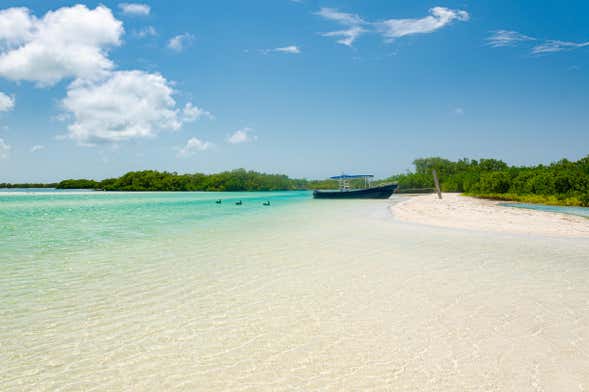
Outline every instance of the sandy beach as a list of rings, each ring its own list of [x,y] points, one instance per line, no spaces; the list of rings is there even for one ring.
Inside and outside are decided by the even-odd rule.
[[[394,218],[400,221],[439,227],[518,234],[562,237],[589,238],[589,219],[572,215],[500,206],[500,202],[469,197],[454,193],[445,193],[442,200],[438,199],[437,195],[423,195],[412,197],[391,207]]]

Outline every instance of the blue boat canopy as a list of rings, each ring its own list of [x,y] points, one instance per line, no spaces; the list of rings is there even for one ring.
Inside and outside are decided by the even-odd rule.
[[[375,176],[370,174],[354,175],[342,174],[342,175],[330,177],[330,179],[339,180],[349,179],[368,178],[372,178]]]

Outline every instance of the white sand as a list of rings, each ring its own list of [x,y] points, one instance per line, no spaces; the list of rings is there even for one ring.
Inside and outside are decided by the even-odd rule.
[[[500,206],[499,202],[468,197],[453,193],[444,193],[442,200],[431,194],[412,197],[391,207],[391,211],[396,219],[407,222],[443,227],[520,234],[589,238],[589,219],[572,215]]]

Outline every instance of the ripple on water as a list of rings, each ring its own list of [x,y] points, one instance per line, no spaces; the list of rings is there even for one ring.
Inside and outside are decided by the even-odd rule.
[[[120,217],[121,223],[101,217],[87,233],[76,224],[78,218],[93,211],[90,207],[65,219],[68,224],[56,229],[72,240],[78,232],[83,245],[62,243],[27,256],[12,247],[0,275],[0,341],[1,347],[0,390],[15,390],[291,390],[578,390],[578,385],[589,385],[589,289],[588,242],[580,240],[545,240],[476,234],[404,225],[390,220],[376,211],[387,210],[383,202],[318,203],[302,198],[275,209],[254,209],[207,220],[185,209],[197,208],[184,199],[179,207],[165,200],[160,203],[150,197],[147,208],[136,206],[125,215],[116,201],[94,213]],[[26,241],[44,236],[33,231]],[[132,204],[141,204],[137,195],[131,195]]]

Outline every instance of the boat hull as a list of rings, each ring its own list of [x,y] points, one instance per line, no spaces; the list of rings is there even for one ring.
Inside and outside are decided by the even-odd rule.
[[[317,199],[388,199],[393,194],[397,187],[397,184],[390,184],[381,186],[362,189],[337,191],[329,190],[315,190],[313,193],[313,197]]]

